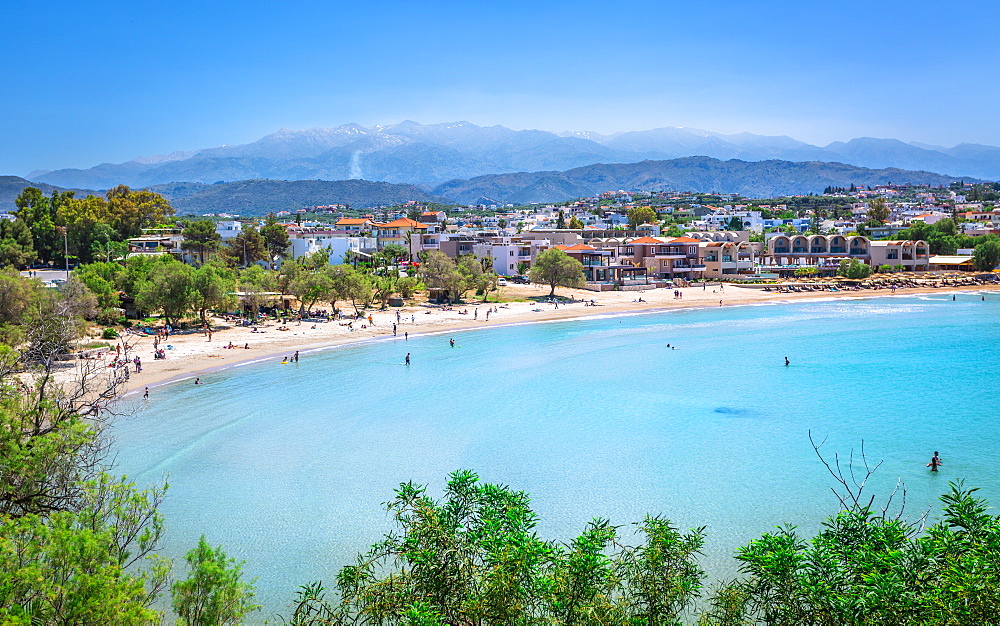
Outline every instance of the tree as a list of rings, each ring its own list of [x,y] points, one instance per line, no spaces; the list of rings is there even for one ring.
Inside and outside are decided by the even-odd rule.
[[[61,206],[74,197],[74,192],[60,192],[54,189],[50,197],[46,197],[39,189],[32,187],[25,187],[14,201],[18,209],[13,213],[25,223],[31,232],[34,247],[40,260],[44,262],[49,262],[62,256],[63,248],[62,234],[57,231],[58,221],[57,215]]]
[[[407,249],[403,246],[396,244],[388,243],[390,244],[385,244],[379,252],[387,259],[391,260],[392,262],[396,262],[407,259],[409,256]]]
[[[261,607],[253,603],[255,595],[253,584],[244,582],[242,578],[242,562],[238,563],[226,555],[221,546],[214,549],[206,542],[205,537],[201,536],[197,546],[188,553],[185,558],[191,569],[189,579],[175,582],[172,587],[172,607],[181,618],[184,626],[211,626],[240,624],[245,616]]]
[[[640,225],[644,223],[655,223],[657,219],[657,214],[651,207],[643,206],[631,208],[627,212],[627,216],[630,229],[634,230]]]
[[[478,289],[479,284],[482,282],[482,278],[485,273],[480,259],[474,255],[469,254],[458,256],[456,265],[458,271],[463,277],[459,298],[464,299],[465,295],[469,290]]]
[[[665,519],[648,517],[637,525],[642,542],[633,546],[620,542],[618,529],[606,520],[594,520],[566,546],[539,538],[535,531],[537,517],[531,509],[528,495],[502,485],[480,484],[475,473],[461,470],[450,475],[442,501],[428,497],[425,486],[403,483],[387,507],[399,528],[340,572],[336,580],[341,602],[335,605],[325,600],[320,583],[305,586],[299,594],[291,622],[296,625],[357,623],[433,625],[456,624],[676,624],[699,593],[703,574],[695,560],[703,541],[703,528],[681,533]]]
[[[841,462],[827,463],[814,442],[814,448],[838,484],[834,491],[840,502],[841,512],[826,520],[817,536],[807,540],[789,525],[767,534],[738,550],[742,577],[720,586],[701,622],[706,625],[765,624],[783,625],[814,624],[995,624],[1000,618],[1000,520],[988,514],[986,502],[974,496],[976,489],[967,489],[960,483],[950,483],[950,491],[942,496],[943,520],[924,530],[927,513],[912,522],[905,520],[903,507],[890,511],[891,495],[884,506],[874,504],[875,497],[865,493],[866,486],[880,463],[871,467],[862,448],[860,459],[852,453],[850,469],[841,469]]]
[[[168,262],[159,263],[153,266],[136,297],[136,303],[145,310],[150,311],[161,310],[168,324],[175,324],[192,309],[196,302],[197,294],[194,288],[194,268],[172,259]]]
[[[21,267],[31,263],[36,258],[36,254],[33,243],[32,234],[26,223],[19,218],[14,220],[0,220],[0,266],[11,266]]]
[[[115,221],[112,225],[123,240],[143,234],[141,229],[159,225],[168,217],[173,215],[174,211],[169,202],[160,194],[146,190],[134,191],[124,184],[108,190],[105,194],[109,205],[109,211]]]
[[[579,230],[585,228],[583,223],[578,217],[574,216],[569,220],[568,228],[573,229]]]
[[[465,277],[458,271],[455,261],[440,251],[434,250],[428,252],[425,260],[419,268],[419,274],[422,281],[428,289],[442,290],[451,296],[458,298],[463,292]]]
[[[269,260],[268,253],[264,238],[253,225],[248,225],[241,229],[241,233],[225,242],[221,250],[224,257],[231,266],[246,267],[259,261]]]
[[[207,310],[231,306],[235,303],[233,292],[235,284],[231,271],[211,263],[196,269],[192,276],[192,301],[194,306],[198,311],[201,322],[207,325],[208,321],[206,315]]]
[[[841,261],[837,273],[837,275],[851,279],[863,279],[869,277],[873,269],[868,265],[855,258],[849,260],[845,259]]]
[[[287,250],[289,245],[289,239],[287,231],[284,226],[280,225],[273,214],[269,214],[266,219],[265,225],[261,228],[260,233],[264,240],[265,247],[269,256],[267,262],[272,263],[274,259],[283,257],[287,254]]]
[[[559,209],[557,215],[556,229],[562,229],[566,228],[565,213],[563,209]]]
[[[722,230],[735,231],[742,231],[744,228],[744,224],[742,218],[735,216],[731,216],[725,223]]]
[[[198,265],[204,264],[206,255],[218,251],[221,241],[221,235],[217,232],[215,224],[209,220],[200,220],[189,223],[182,232],[184,240],[181,244],[182,249],[195,252],[198,256]]]
[[[665,236],[672,237],[680,237],[684,235],[684,232],[678,224],[674,223],[669,226],[664,234]]]
[[[890,215],[890,210],[884,197],[877,197],[870,200],[867,215],[870,221],[878,222],[876,224],[884,224],[888,219]]]
[[[533,283],[549,284],[551,288],[549,296],[554,296],[556,286],[579,287],[585,280],[582,263],[574,259],[558,248],[551,248],[539,254],[530,270],[530,278]]]
[[[985,241],[975,246],[973,253],[973,260],[977,270],[982,271],[992,271],[1000,262],[1000,242],[996,241]]]

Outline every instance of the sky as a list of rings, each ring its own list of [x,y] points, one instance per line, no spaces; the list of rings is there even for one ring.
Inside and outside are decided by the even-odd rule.
[[[669,126],[787,136],[820,145],[861,136],[884,137],[948,146],[966,142],[1000,145],[1000,4],[989,0],[942,2],[869,0],[864,2],[674,0],[607,2],[532,1],[472,2],[215,1],[81,2],[6,0],[0,13],[0,175],[125,161],[141,156],[251,142],[280,128],[330,127],[352,122],[368,126],[411,120],[426,123],[457,121],[556,131],[587,130],[609,133]]]

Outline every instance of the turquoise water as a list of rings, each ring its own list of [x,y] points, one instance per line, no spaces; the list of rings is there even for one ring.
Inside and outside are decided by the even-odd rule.
[[[337,569],[391,528],[383,507],[399,483],[414,479],[438,495],[449,471],[470,467],[486,481],[505,483],[532,494],[543,537],[568,540],[596,515],[626,525],[648,514],[663,514],[683,527],[707,525],[708,538],[702,562],[713,578],[734,574],[733,550],[779,523],[791,523],[813,532],[820,518],[837,510],[831,481],[810,447],[807,431],[828,439],[824,451],[846,454],[863,441],[870,458],[885,460],[872,485],[884,496],[900,476],[908,488],[907,510],[915,516],[931,506],[950,480],[964,478],[994,502],[1000,502],[1000,420],[996,419],[1000,301],[982,302],[978,294],[961,294],[954,303],[949,295],[707,309],[516,326],[388,341],[303,355],[300,364],[257,363],[206,375],[202,387],[186,381],[154,389],[148,409],[114,426],[120,471],[145,484],[169,475],[165,553],[179,558],[203,535],[246,563],[269,615],[284,609],[298,585],[318,579],[332,582]],[[946,462],[938,476],[924,468],[935,449]],[[414,364],[401,365],[408,351]]]

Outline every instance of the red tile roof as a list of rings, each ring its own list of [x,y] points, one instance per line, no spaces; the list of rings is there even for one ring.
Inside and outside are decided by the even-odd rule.
[[[399,218],[386,224],[376,224],[376,226],[384,228],[391,227],[401,228],[406,227],[417,229],[423,229],[430,228],[426,225],[418,222],[409,218]]]
[[[631,241],[625,245],[638,244],[662,244],[663,242],[659,240],[649,236],[645,236]]]

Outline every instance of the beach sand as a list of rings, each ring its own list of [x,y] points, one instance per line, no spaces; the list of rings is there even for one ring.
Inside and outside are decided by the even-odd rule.
[[[446,311],[435,305],[417,305],[364,313],[372,315],[374,324],[362,329],[368,319],[354,321],[354,332],[339,322],[288,322],[286,331],[278,331],[279,321],[256,326],[260,332],[254,333],[251,328],[230,326],[219,318],[213,321],[214,330],[211,342],[201,331],[173,335],[160,346],[169,345],[166,359],[153,360],[153,336],[130,335],[124,338],[131,346],[129,357],[138,355],[142,362],[142,372],[131,376],[128,389],[133,393],[174,381],[197,377],[209,385],[212,372],[244,362],[271,358],[277,359],[314,349],[350,344],[391,336],[397,313],[400,317],[395,341],[405,343],[404,332],[414,337],[424,334],[466,330],[508,324],[571,319],[597,315],[652,312],[684,308],[729,306],[763,303],[782,303],[813,299],[847,298],[852,299],[892,295],[889,289],[853,291],[786,293],[766,292],[758,288],[740,287],[728,284],[721,288],[717,286],[681,288],[682,298],[675,298],[673,288],[650,289],[644,291],[598,292],[561,288],[556,289],[557,296],[577,299],[571,304],[537,303],[533,301],[504,303],[486,319],[486,310],[498,306],[471,303]],[[502,290],[502,299],[520,299],[548,296],[549,287],[540,285],[512,285]],[[1000,285],[986,286],[896,289],[895,295],[911,295],[924,293],[1000,291]],[[583,300],[596,302],[597,306],[585,306]],[[231,343],[239,348],[226,348]],[[110,355],[103,358],[110,363]]]

